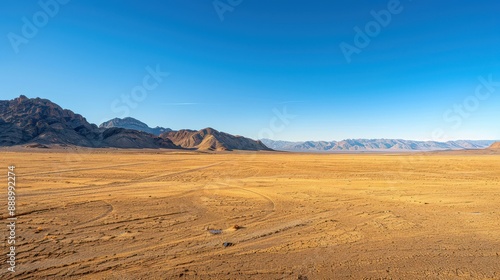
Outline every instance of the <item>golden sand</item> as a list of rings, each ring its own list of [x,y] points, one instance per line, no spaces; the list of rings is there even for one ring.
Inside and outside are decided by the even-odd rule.
[[[153,150],[133,151],[107,150],[51,150],[27,149],[16,151],[2,149],[0,155],[6,171],[9,164],[16,164],[17,186],[17,271],[14,275],[3,268],[0,273],[2,279],[263,279],[500,279],[500,154],[448,153],[416,154],[341,154],[225,153],[213,154]],[[7,210],[2,210],[2,220],[6,224]],[[222,230],[215,235],[209,229]]]

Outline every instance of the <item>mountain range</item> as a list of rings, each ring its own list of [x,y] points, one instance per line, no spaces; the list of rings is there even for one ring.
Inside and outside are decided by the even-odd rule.
[[[207,128],[200,130],[185,130],[175,131],[171,129],[160,127],[152,128],[140,121],[130,117],[122,119],[116,118],[103,123],[98,127],[103,128],[119,127],[138,130],[154,134],[170,140],[176,145],[188,149],[213,150],[217,151],[234,150],[267,150],[270,148],[274,150],[297,152],[334,152],[345,151],[349,152],[364,151],[425,151],[448,150],[475,149],[483,149],[488,147],[495,141],[487,140],[463,140],[443,142],[431,141],[418,141],[395,139],[350,139],[339,141],[305,141],[301,142],[279,141],[275,141],[268,139],[261,139],[261,141],[254,141],[250,139],[239,136],[234,136],[223,132],[219,132],[212,128]]]
[[[35,98],[30,99],[23,95],[12,100],[0,101],[0,146],[10,146],[23,145],[33,147],[46,147],[46,145],[67,145],[99,148],[103,147],[126,148],[157,148],[180,149],[215,150],[231,150],[235,149],[248,150],[270,150],[259,141],[255,141],[241,136],[234,136],[209,128],[197,132],[191,131],[187,134],[183,131],[170,135],[171,129],[158,128],[152,129],[140,121],[130,118],[123,120],[114,119],[98,127],[94,124],[89,123],[84,117],[69,110],[63,108],[47,99]],[[162,132],[161,137],[149,132]],[[173,143],[170,138],[174,139],[179,145]],[[186,139],[182,139],[181,135],[186,135]],[[195,139],[194,143],[191,139]]]
[[[180,148],[169,140],[165,139],[140,131],[117,128],[107,129],[100,129],[94,124],[90,124],[84,117],[69,110],[64,109],[49,100],[38,98],[30,99],[22,95],[19,97],[9,101],[0,101],[0,146],[9,146],[29,144],[52,145],[69,145],[87,147],[145,148],[169,148],[173,149]]]
[[[221,132],[209,127],[198,131],[186,129],[175,131],[169,128],[158,127],[154,128],[149,127],[148,125],[136,119],[129,117],[121,119],[119,117],[103,123],[98,127],[103,128],[108,128],[117,127],[142,131],[157,135],[164,139],[170,139],[174,144],[186,149],[208,150],[219,151],[244,150],[250,150],[254,151],[263,150],[271,150],[260,141],[255,141],[251,139],[240,136],[235,136],[227,133]]]
[[[207,128],[199,130],[190,130],[186,129],[175,131],[169,128],[159,127],[152,128],[140,121],[130,117],[122,119],[115,118],[102,124],[98,127],[94,124],[89,123],[84,117],[69,110],[63,108],[47,99],[35,98],[30,99],[23,95],[12,100],[0,101],[0,146],[8,146],[23,145],[35,147],[43,147],[47,145],[69,145],[87,147],[144,148],[158,148],[221,151],[241,150],[264,151],[278,150],[282,151],[313,152],[411,151],[457,150],[464,149],[482,149],[486,148],[499,149],[500,144],[490,140],[464,140],[443,142],[429,141],[416,141],[396,139],[350,139],[339,141],[308,141],[300,142],[278,141],[267,139],[255,140],[218,131],[212,128]]]
[[[339,141],[306,141],[300,142],[280,141],[276,141],[268,139],[260,139],[268,147],[275,150],[299,152],[343,152],[358,151],[425,151],[448,150],[473,149],[484,149],[496,142],[492,140],[463,140],[443,142],[429,141],[418,141],[395,139],[350,139]]]

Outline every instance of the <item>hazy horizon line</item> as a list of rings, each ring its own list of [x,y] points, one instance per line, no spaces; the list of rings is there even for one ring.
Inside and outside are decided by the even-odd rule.
[[[417,140],[413,139],[395,138],[347,138],[340,140],[281,140],[283,139],[278,140],[266,138],[261,138],[257,140],[269,140],[277,142],[278,141],[288,142],[292,142],[296,143],[300,142],[304,143],[305,142],[338,142],[350,140],[400,140],[404,141],[425,142],[429,142],[444,143],[448,142],[467,141],[500,141],[499,139],[459,139],[442,141],[432,140]]]

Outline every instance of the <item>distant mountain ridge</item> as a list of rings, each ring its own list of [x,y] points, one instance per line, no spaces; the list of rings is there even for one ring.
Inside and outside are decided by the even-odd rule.
[[[98,128],[110,128],[115,127],[136,130],[141,131],[152,134],[158,136],[163,133],[172,131],[173,129],[160,127],[158,126],[154,128],[149,127],[148,125],[136,119],[130,117],[122,118],[115,118],[101,124]]]
[[[340,141],[306,141],[300,142],[280,141],[276,141],[268,139],[260,139],[265,145],[275,150],[302,152],[327,152],[350,151],[424,151],[447,150],[474,149],[483,149],[488,147],[495,141],[491,140],[463,140],[443,142],[429,141],[417,141],[397,139],[348,139]]]
[[[206,128],[198,131],[194,130],[187,130],[173,131],[161,134],[160,137],[171,140],[175,144],[184,148],[190,149],[207,150],[220,151],[243,150],[253,150],[251,151],[265,150],[269,151],[271,150],[260,141],[256,141],[251,139],[240,136],[236,136],[222,132],[220,132],[212,128]]]

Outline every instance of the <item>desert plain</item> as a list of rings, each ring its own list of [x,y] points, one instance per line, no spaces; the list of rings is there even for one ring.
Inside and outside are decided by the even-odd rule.
[[[389,154],[311,154],[272,152],[241,152],[209,153],[168,150],[132,150],[65,148],[54,149],[2,148],[0,157],[4,170],[0,179],[5,181],[1,203],[7,205],[7,165],[15,165],[17,182],[17,257],[15,274],[7,271],[7,228],[1,232],[4,243],[1,257],[0,279],[450,279],[500,279],[500,154],[483,151]],[[7,224],[7,206],[0,211],[3,224]]]

